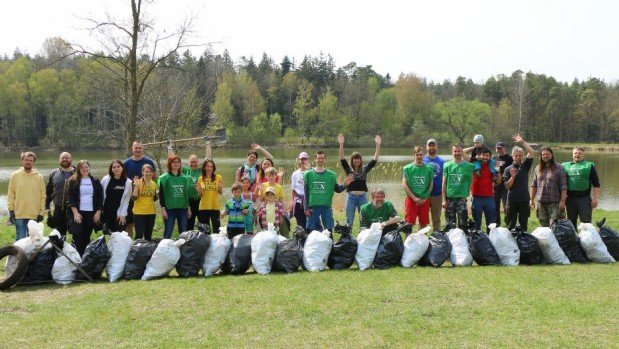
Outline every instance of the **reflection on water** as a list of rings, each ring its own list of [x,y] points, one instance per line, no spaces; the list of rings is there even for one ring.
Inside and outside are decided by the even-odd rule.
[[[402,177],[402,167],[412,160],[411,149],[382,149],[378,165],[370,173],[368,178],[370,189],[380,186],[386,191],[388,200],[392,201],[398,210],[402,210],[405,197],[400,185]],[[619,176],[614,175],[619,172],[619,153],[601,153],[587,152],[585,158],[594,162],[597,168],[602,186],[600,198],[600,208],[607,210],[619,210]],[[221,150],[215,149],[213,153],[217,167],[217,173],[221,174],[224,180],[225,187],[229,188],[232,183],[236,169],[244,163],[247,151],[239,149],[229,149]],[[93,174],[100,178],[107,174],[109,163],[116,157],[123,159],[122,151],[95,151],[83,152],[73,151],[74,165],[80,159],[88,159],[91,164]],[[301,151],[307,151],[312,157],[314,152],[311,147],[304,149],[292,149],[284,148],[270,150],[275,158],[275,168],[283,167],[285,171],[283,183],[289,198],[290,188],[290,176],[296,168],[296,158]],[[6,194],[10,176],[20,165],[19,152],[3,152],[0,161],[0,214],[6,214]],[[46,180],[49,174],[58,164],[58,152],[43,152],[37,154],[36,167]],[[329,167],[337,172],[341,183],[344,179],[343,172],[338,160],[337,149],[327,149],[327,163]],[[336,195],[334,202],[334,209],[344,211],[345,195]],[[558,162],[569,161],[571,157],[571,152],[557,151],[556,156]],[[374,149],[360,149],[365,161],[369,161],[373,155]],[[196,150],[179,151],[184,163],[191,152]],[[225,189],[222,201],[230,197],[229,189]],[[447,160],[452,159],[451,155],[441,155]],[[539,159],[536,155],[534,166]],[[351,155],[349,149],[347,156]]]

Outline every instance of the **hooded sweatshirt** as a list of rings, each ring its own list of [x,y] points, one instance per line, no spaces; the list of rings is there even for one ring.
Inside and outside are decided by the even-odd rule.
[[[8,191],[8,210],[15,212],[15,219],[36,219],[38,215],[44,215],[45,209],[45,201],[46,197],[45,186],[43,178],[36,169],[32,169],[30,173],[26,173],[23,167],[11,174]]]

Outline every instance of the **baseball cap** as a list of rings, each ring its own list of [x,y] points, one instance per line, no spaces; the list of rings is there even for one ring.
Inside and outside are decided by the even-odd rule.
[[[500,141],[496,144],[495,148],[496,147],[497,148],[502,147],[500,148],[505,148],[506,146],[506,144],[504,142]]]
[[[298,159],[300,159],[304,158],[309,159],[309,155],[305,152],[301,152],[298,157]]]
[[[484,137],[482,135],[478,134],[479,135],[475,135],[473,139],[473,142],[479,142],[483,143],[484,141]]]
[[[269,193],[271,193],[275,195],[276,193],[275,194],[275,189],[272,187],[268,187],[265,192],[265,195]]]
[[[437,139],[432,138],[430,139],[428,139],[426,143],[426,145],[429,145],[431,143],[438,144],[436,140]]]

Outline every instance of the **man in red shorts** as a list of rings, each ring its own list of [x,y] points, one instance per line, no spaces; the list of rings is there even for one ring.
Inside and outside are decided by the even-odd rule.
[[[424,155],[424,149],[420,146],[416,146],[413,150],[414,162],[403,167],[403,174],[402,187],[407,195],[405,202],[405,222],[415,225],[418,217],[420,229],[428,225],[430,221],[429,216],[430,204],[429,197],[432,189],[434,172],[432,167],[424,163],[423,159]]]

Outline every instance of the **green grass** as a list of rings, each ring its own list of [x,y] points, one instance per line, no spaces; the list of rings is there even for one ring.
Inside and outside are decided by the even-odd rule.
[[[83,283],[68,285],[20,286],[0,294],[1,347],[253,347],[355,347],[388,348],[433,347],[616,347],[619,340],[619,303],[616,296],[619,291],[619,263],[610,265],[592,264],[566,266],[441,268],[393,268],[388,270],[303,272],[288,275],[284,274],[200,277],[188,279],[173,277],[146,282],[134,281]],[[619,213],[595,210],[594,220],[606,216],[611,227],[619,228]],[[2,244],[12,243],[13,227],[1,226],[0,231]]]

